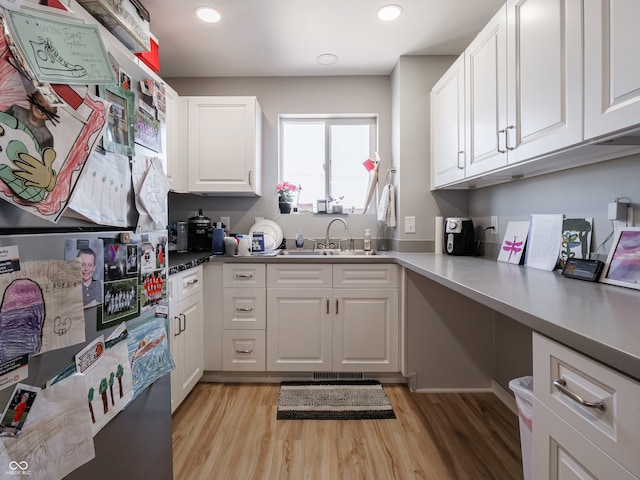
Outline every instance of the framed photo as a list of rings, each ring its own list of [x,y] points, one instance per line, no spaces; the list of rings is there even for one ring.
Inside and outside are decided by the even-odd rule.
[[[131,76],[127,73],[121,68],[119,68],[119,86],[126,90],[131,90],[132,82]]]
[[[134,109],[135,95],[133,91],[125,89],[114,84],[103,86],[99,85],[99,96],[107,101],[111,102],[107,115],[107,126],[103,138],[103,146],[106,151],[131,156],[135,154],[134,143]]]
[[[636,289],[640,289],[640,227],[623,227],[617,232],[605,265],[600,281],[606,283]]]

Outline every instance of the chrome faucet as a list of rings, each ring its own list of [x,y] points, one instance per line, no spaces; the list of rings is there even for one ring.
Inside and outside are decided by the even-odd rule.
[[[338,221],[342,222],[347,232],[349,229],[347,223],[344,219],[340,217],[336,217],[330,221],[327,227],[325,237],[325,242],[323,248],[325,249],[329,249],[330,247],[330,229],[333,223],[337,221]]]

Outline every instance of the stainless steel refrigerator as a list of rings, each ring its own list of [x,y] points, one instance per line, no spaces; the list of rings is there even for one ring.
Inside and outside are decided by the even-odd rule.
[[[70,479],[122,479],[145,478],[160,480],[173,478],[170,397],[170,377],[166,374],[141,393],[122,411],[115,416],[94,438],[96,458],[78,468],[66,477]],[[0,201],[0,247],[18,245],[20,262],[43,260],[64,259],[66,239],[118,239],[122,233],[131,230],[112,230],[75,219],[65,218],[55,225],[28,214],[5,202]],[[74,356],[83,348],[82,343],[30,357],[28,367],[28,377],[22,383],[42,387],[44,383],[74,362]],[[98,330],[98,318],[101,306],[84,309],[86,344],[103,333],[106,338],[116,326]],[[7,403],[13,388],[0,389],[0,404],[3,408]],[[9,469],[4,465],[0,465],[0,477]],[[130,225],[135,225],[136,214],[132,211]],[[133,235],[138,242],[141,237]],[[145,316],[150,315],[147,309]],[[136,320],[130,319],[127,324]]]

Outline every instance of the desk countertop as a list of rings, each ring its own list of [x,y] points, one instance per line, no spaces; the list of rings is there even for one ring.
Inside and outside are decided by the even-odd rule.
[[[518,321],[539,332],[640,381],[640,291],[621,287],[566,278],[558,271],[551,272],[479,258],[429,254],[396,254],[398,263],[408,269],[430,279]]]

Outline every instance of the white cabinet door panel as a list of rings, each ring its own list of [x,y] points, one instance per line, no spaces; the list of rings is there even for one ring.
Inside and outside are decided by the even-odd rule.
[[[585,29],[585,137],[589,139],[640,124],[640,35],[638,20],[640,13],[640,3],[636,0],[588,0],[584,6]]]
[[[332,353],[332,315],[330,309],[331,289],[317,289],[301,288],[299,289],[268,289],[267,298],[267,370],[284,371],[331,371]]]
[[[583,140],[582,123],[582,2],[578,0],[509,0],[508,7],[507,38],[508,52],[508,124],[502,127],[506,129],[506,144],[508,151],[508,163],[512,164],[577,144]]]

